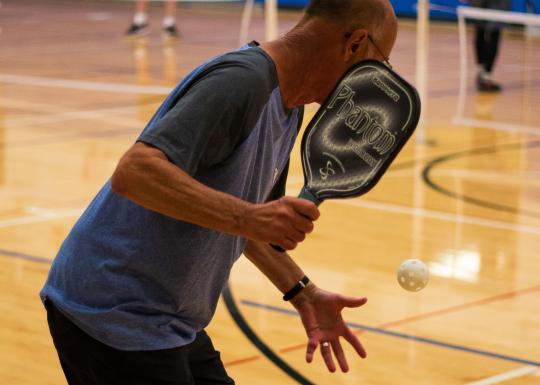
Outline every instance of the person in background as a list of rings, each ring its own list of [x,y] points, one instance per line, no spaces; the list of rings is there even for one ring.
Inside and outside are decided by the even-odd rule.
[[[127,35],[143,35],[149,32],[149,24],[147,11],[148,0],[138,0],[136,3],[136,8],[132,23],[127,31]],[[175,14],[176,10],[176,0],[165,0],[165,13],[162,24],[162,27],[165,34],[170,37],[178,37],[178,30],[176,24]]]
[[[497,92],[501,91],[501,86],[492,79],[492,73],[496,59],[500,43],[501,27],[500,23],[489,21],[476,21],[475,28],[476,32],[475,43],[476,62],[478,67],[477,71],[477,87],[479,91],[486,92]],[[470,5],[473,7],[507,11],[511,9],[511,0],[470,0]]]

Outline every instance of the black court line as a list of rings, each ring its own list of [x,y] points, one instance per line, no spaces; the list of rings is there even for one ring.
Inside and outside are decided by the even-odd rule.
[[[540,141],[532,141],[527,143],[519,143],[509,144],[473,149],[440,156],[428,162],[422,172],[422,176],[425,183],[434,190],[449,197],[456,199],[478,206],[502,212],[514,214],[518,214],[536,218],[540,218],[540,212],[510,206],[458,193],[442,186],[434,181],[430,173],[436,166],[449,161],[461,158],[475,156],[490,154],[502,151],[507,151],[525,148],[529,148],[540,147]]]
[[[280,369],[300,384],[305,385],[316,385],[303,376],[284,361],[265,344],[250,327],[241,313],[235,301],[229,284],[227,284],[222,294],[226,306],[233,319],[239,328],[258,350]]]

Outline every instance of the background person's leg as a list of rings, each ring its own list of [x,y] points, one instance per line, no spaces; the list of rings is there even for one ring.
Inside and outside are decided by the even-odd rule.
[[[475,49],[477,66],[479,71],[485,70],[485,28],[483,24],[477,24],[475,27]]]
[[[501,86],[492,79],[492,72],[498,51],[500,38],[500,29],[497,25],[487,24],[483,29],[481,39],[479,37],[477,43],[480,56],[481,54],[477,80],[477,86],[480,91],[491,92],[497,92],[501,90]]]
[[[143,35],[148,33],[148,18],[146,10],[147,10],[147,6],[148,0],[137,0],[135,8],[135,12],[132,23],[126,33],[129,35]]]
[[[178,30],[176,24],[176,0],[167,0],[165,3],[165,14],[162,25],[164,32],[170,37],[178,37]]]
[[[500,28],[494,27],[486,31],[484,40],[485,41],[484,63],[486,72],[491,73],[498,53],[499,44],[500,40]]]

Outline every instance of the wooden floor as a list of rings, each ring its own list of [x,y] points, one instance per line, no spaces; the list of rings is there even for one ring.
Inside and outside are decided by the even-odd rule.
[[[383,385],[540,384],[540,43],[515,30],[505,32],[495,76],[506,88],[501,95],[481,95],[474,92],[472,70],[469,74],[464,114],[457,116],[459,65],[457,29],[453,23],[431,24],[429,36],[423,123],[378,187],[360,199],[324,203],[315,232],[292,255],[319,286],[351,295],[368,296],[368,305],[345,315],[359,334],[368,352],[368,360],[351,359],[351,373],[327,374],[319,356],[310,366],[304,362],[305,338],[297,316],[268,282],[243,258],[233,269],[230,286],[236,313],[279,358],[270,361],[248,340],[222,302],[209,330],[232,376],[241,385],[313,383],[318,385],[357,384]],[[132,3],[105,1],[2,0],[0,20],[0,385],[56,385],[65,383],[46,327],[45,314],[38,297],[52,259],[72,224],[110,174],[122,153],[129,147],[173,84],[198,64],[211,56],[237,47],[241,6],[180,4],[178,15],[182,38],[175,42],[164,41],[159,30],[162,7],[151,7],[153,31],[146,39],[127,40],[123,35],[131,17]],[[415,82],[416,34],[413,21],[402,21],[398,41],[391,60],[398,72]],[[431,268],[431,281],[425,290],[414,294],[401,290],[394,275],[400,262],[411,257],[423,259]],[[289,192],[296,195],[302,183],[298,152],[295,148]],[[250,36],[263,40],[262,12],[257,8]],[[280,12],[280,26],[285,31],[298,17],[297,11]],[[309,105],[307,121],[316,108]]]

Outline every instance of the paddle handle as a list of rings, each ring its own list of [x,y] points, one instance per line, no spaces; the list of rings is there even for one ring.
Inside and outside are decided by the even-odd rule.
[[[323,202],[320,200],[304,186],[302,188],[298,197],[299,198],[308,200],[314,203],[318,206]],[[271,247],[275,250],[279,252],[285,252],[285,250],[281,247],[280,246],[271,244]]]

